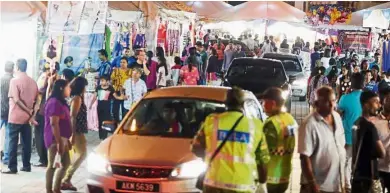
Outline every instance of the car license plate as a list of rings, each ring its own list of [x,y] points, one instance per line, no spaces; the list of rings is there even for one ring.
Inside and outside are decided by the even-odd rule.
[[[297,95],[301,94],[301,90],[293,90],[293,95]]]
[[[148,183],[134,182],[125,182],[117,181],[117,185],[116,183],[117,189],[122,190],[134,191],[145,192],[159,192],[159,184]]]

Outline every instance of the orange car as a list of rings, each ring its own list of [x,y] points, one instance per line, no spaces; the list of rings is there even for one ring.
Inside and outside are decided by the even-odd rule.
[[[164,192],[168,193],[181,192],[202,192],[195,187],[197,178],[206,168],[205,163],[194,155],[190,150],[191,141],[196,134],[203,120],[210,114],[227,111],[224,104],[226,92],[231,88],[223,87],[187,86],[185,87],[171,87],[155,90],[145,95],[129,112],[111,137],[102,142],[88,158],[88,168],[89,176],[87,180],[87,192],[94,193],[139,192]],[[245,91],[246,100],[244,110],[247,116],[264,120],[265,116],[261,106],[255,96],[251,92]]]

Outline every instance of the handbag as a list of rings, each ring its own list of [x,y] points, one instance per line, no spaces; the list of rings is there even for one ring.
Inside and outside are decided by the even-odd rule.
[[[370,189],[370,193],[383,193],[381,183],[379,179],[373,179],[373,176],[371,180],[372,182]],[[355,173],[361,150],[363,139],[365,135],[366,131],[366,129],[362,134],[360,139],[359,142],[359,146],[358,146],[356,159],[354,164],[352,174],[352,178],[354,178]],[[374,172],[373,161],[371,159],[371,169],[372,175]]]
[[[236,127],[241,120],[244,116],[245,115],[241,115],[238,120],[237,120],[229,131],[226,136],[223,140],[221,144],[219,145],[212,155],[209,162],[208,167],[208,168],[210,167],[212,162],[221,150],[222,148],[225,144],[229,138],[233,133]],[[197,179],[196,186],[199,190],[202,190],[204,186],[204,182],[205,176],[207,172],[207,169],[206,171],[200,174]]]

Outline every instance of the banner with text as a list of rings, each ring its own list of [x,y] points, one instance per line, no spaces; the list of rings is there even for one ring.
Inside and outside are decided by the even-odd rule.
[[[342,49],[346,49],[350,50],[354,49],[355,50],[360,54],[365,54],[363,53],[367,50],[371,50],[371,36],[370,32],[366,31],[353,31],[341,30],[340,32],[339,30],[338,40],[342,48]]]

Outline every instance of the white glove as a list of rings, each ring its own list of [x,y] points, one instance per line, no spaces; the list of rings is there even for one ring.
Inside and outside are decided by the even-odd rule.
[[[256,193],[268,193],[267,190],[267,184],[265,183],[263,184],[259,183],[259,185],[257,187]]]

